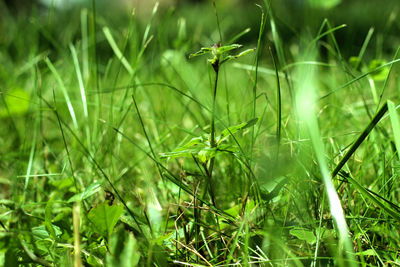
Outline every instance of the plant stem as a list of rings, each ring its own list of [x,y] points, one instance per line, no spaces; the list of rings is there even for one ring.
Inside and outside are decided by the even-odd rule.
[[[215,78],[213,94],[213,98],[212,113],[211,122],[210,143],[210,147],[215,149],[216,145],[215,134],[215,116],[216,100],[216,96],[218,83],[219,65],[218,60],[215,65],[213,65],[216,74]],[[212,183],[212,176],[215,160],[215,156],[210,159],[209,171],[208,169],[209,183],[209,192],[211,197],[212,203],[215,207],[216,204],[215,201],[215,197],[213,191],[211,183]]]
[[[218,79],[218,75],[219,71],[217,67],[215,70],[216,75],[215,80],[213,94],[213,102],[212,109],[211,128],[211,132],[210,147],[212,147],[212,148],[216,146],[215,135],[215,114],[216,98]]]

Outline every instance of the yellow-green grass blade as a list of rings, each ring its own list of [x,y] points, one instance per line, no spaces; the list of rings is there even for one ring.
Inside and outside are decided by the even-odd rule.
[[[333,184],[326,160],[325,155],[325,149],[321,137],[317,117],[314,110],[316,108],[315,99],[316,84],[315,81],[316,70],[311,66],[308,66],[299,68],[298,77],[303,77],[296,90],[298,115],[305,127],[311,140],[312,146],[316,156],[328,200],[330,210],[338,233],[339,241],[338,259],[344,256],[347,262],[342,262],[342,266],[355,266],[354,252],[343,210],[340,200]]]
[[[400,160],[400,128],[399,117],[397,113],[395,105],[392,101],[388,100],[387,102],[389,114],[393,132],[395,145],[396,146],[397,154]]]
[[[84,114],[85,123],[85,127],[87,138],[88,145],[90,146],[90,132],[89,125],[88,108],[85,90],[81,71],[78,59],[77,53],[75,48],[71,43],[69,46],[70,48],[74,64],[79,85],[80,92],[82,103]]]

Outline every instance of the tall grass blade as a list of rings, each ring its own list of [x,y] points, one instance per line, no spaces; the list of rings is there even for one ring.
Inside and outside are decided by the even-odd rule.
[[[363,57],[374,32],[374,28],[371,27],[367,34],[367,35],[364,41],[359,53],[358,58],[357,65],[356,63],[355,69],[358,69],[359,65],[360,64]]]
[[[127,60],[123,55],[120,50],[113,37],[109,28],[105,26],[104,28],[103,26],[103,32],[114,53],[118,59],[119,60],[120,60],[122,64],[131,76],[134,72],[131,66]]]
[[[61,77],[57,71],[54,66],[49,59],[50,58],[45,58],[45,62],[50,70],[53,74],[55,78],[59,85],[59,87],[61,90],[64,96],[66,103],[68,107],[69,112],[72,119],[73,124],[76,130],[79,128],[75,112],[67,90]]]
[[[392,73],[393,65],[392,63],[389,68],[389,71],[387,76],[382,87],[382,88],[379,99],[378,107],[382,100],[383,96],[384,93],[388,84],[390,75]],[[400,52],[400,45],[397,49],[395,54],[392,60],[392,61],[397,59]]]
[[[279,77],[278,70],[273,52],[272,51],[270,47],[270,52],[274,67],[275,68],[276,82],[277,89],[276,90],[276,97],[277,117],[277,123],[276,136],[278,147],[278,155],[279,153],[279,149],[281,138],[281,127],[282,129],[281,122],[282,118],[281,95],[281,89]]]
[[[298,74],[299,78],[303,78],[296,91],[297,97],[297,105],[298,118],[301,118],[310,137],[311,141],[317,160],[319,168],[325,188],[331,214],[335,224],[339,239],[338,255],[339,265],[348,266],[356,266],[354,256],[354,252],[347,225],[340,200],[334,187],[325,157],[325,149],[321,137],[317,117],[314,112],[315,104],[314,100],[316,87],[315,84],[315,70],[311,65],[300,69]],[[346,261],[344,263],[341,257],[345,257]]]
[[[81,71],[75,47],[71,44],[69,45],[73,60],[79,85],[82,103],[85,122],[84,121],[86,132],[88,145],[90,146],[91,143],[90,140],[89,117],[88,112],[88,108],[85,90]]]
[[[399,160],[400,160],[400,128],[399,117],[397,113],[396,108],[393,102],[389,100],[387,102],[389,114],[393,132],[394,140]]]
[[[81,10],[81,27],[82,43],[81,47],[82,51],[82,60],[83,78],[86,82],[87,81],[89,77],[89,54],[88,50],[89,46],[88,41],[88,12],[86,8]]]
[[[259,60],[261,56],[262,52],[262,39],[265,27],[266,20],[265,15],[263,8],[259,6],[261,10],[261,19],[259,31],[258,36],[256,52],[255,58],[254,73],[254,78],[252,92],[253,90],[253,97],[252,102],[253,100],[252,116],[250,117],[254,118],[256,113],[257,90],[258,80],[258,76]],[[256,136],[255,135],[254,127],[252,127],[251,138],[251,142],[250,151],[252,151],[255,141]],[[251,153],[252,156],[252,152]]]
[[[37,143],[37,139],[39,124],[39,120],[38,116],[35,120],[34,125],[34,130],[32,140],[31,149],[30,151],[28,164],[26,172],[25,180],[23,197],[22,202],[23,203],[25,202],[27,195],[30,178],[33,166],[36,149]]]
[[[345,88],[354,83],[366,77],[371,74],[384,68],[388,66],[390,66],[400,61],[400,59],[395,59],[385,64],[381,65],[380,66],[357,77],[334,89],[319,98],[319,100],[321,100],[328,97],[341,89]]]

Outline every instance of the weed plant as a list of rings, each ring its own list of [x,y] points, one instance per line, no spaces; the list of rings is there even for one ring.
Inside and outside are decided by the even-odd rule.
[[[325,18],[316,32],[302,31],[292,32],[299,38],[289,43],[284,41],[280,31],[293,29],[281,22],[268,1],[259,2],[259,28],[243,29],[234,34],[226,34],[237,18],[219,12],[219,2],[213,1],[207,7],[209,21],[203,32],[202,25],[188,25],[190,15],[175,9],[160,10],[157,3],[146,21],[139,19],[133,9],[124,25],[112,26],[112,17],[97,10],[96,1],[92,0],[89,7],[64,13],[56,9],[35,7],[26,14],[15,15],[0,1],[0,181],[0,265],[5,266],[367,266],[399,265],[400,238],[398,229],[400,220],[399,193],[400,125],[397,110],[399,102],[397,69],[398,47],[388,47],[376,58],[369,47],[374,38],[374,29],[368,31],[359,51],[352,51],[353,57],[346,58],[335,34],[352,26],[334,25]],[[253,43],[245,38],[250,33],[257,38]]]

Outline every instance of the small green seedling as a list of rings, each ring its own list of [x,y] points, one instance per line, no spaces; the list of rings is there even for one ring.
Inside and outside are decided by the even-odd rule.
[[[213,58],[207,60],[213,67],[215,72],[218,72],[220,66],[224,63],[229,61],[233,59],[236,59],[249,53],[254,51],[255,49],[256,48],[248,49],[236,55],[225,55],[225,53],[232,50],[237,49],[242,47],[242,45],[237,44],[233,44],[225,46],[221,46],[221,43],[218,43],[211,46],[212,47],[201,48],[201,50],[197,52],[190,55],[189,58],[190,59],[194,57],[210,53],[212,54]]]

